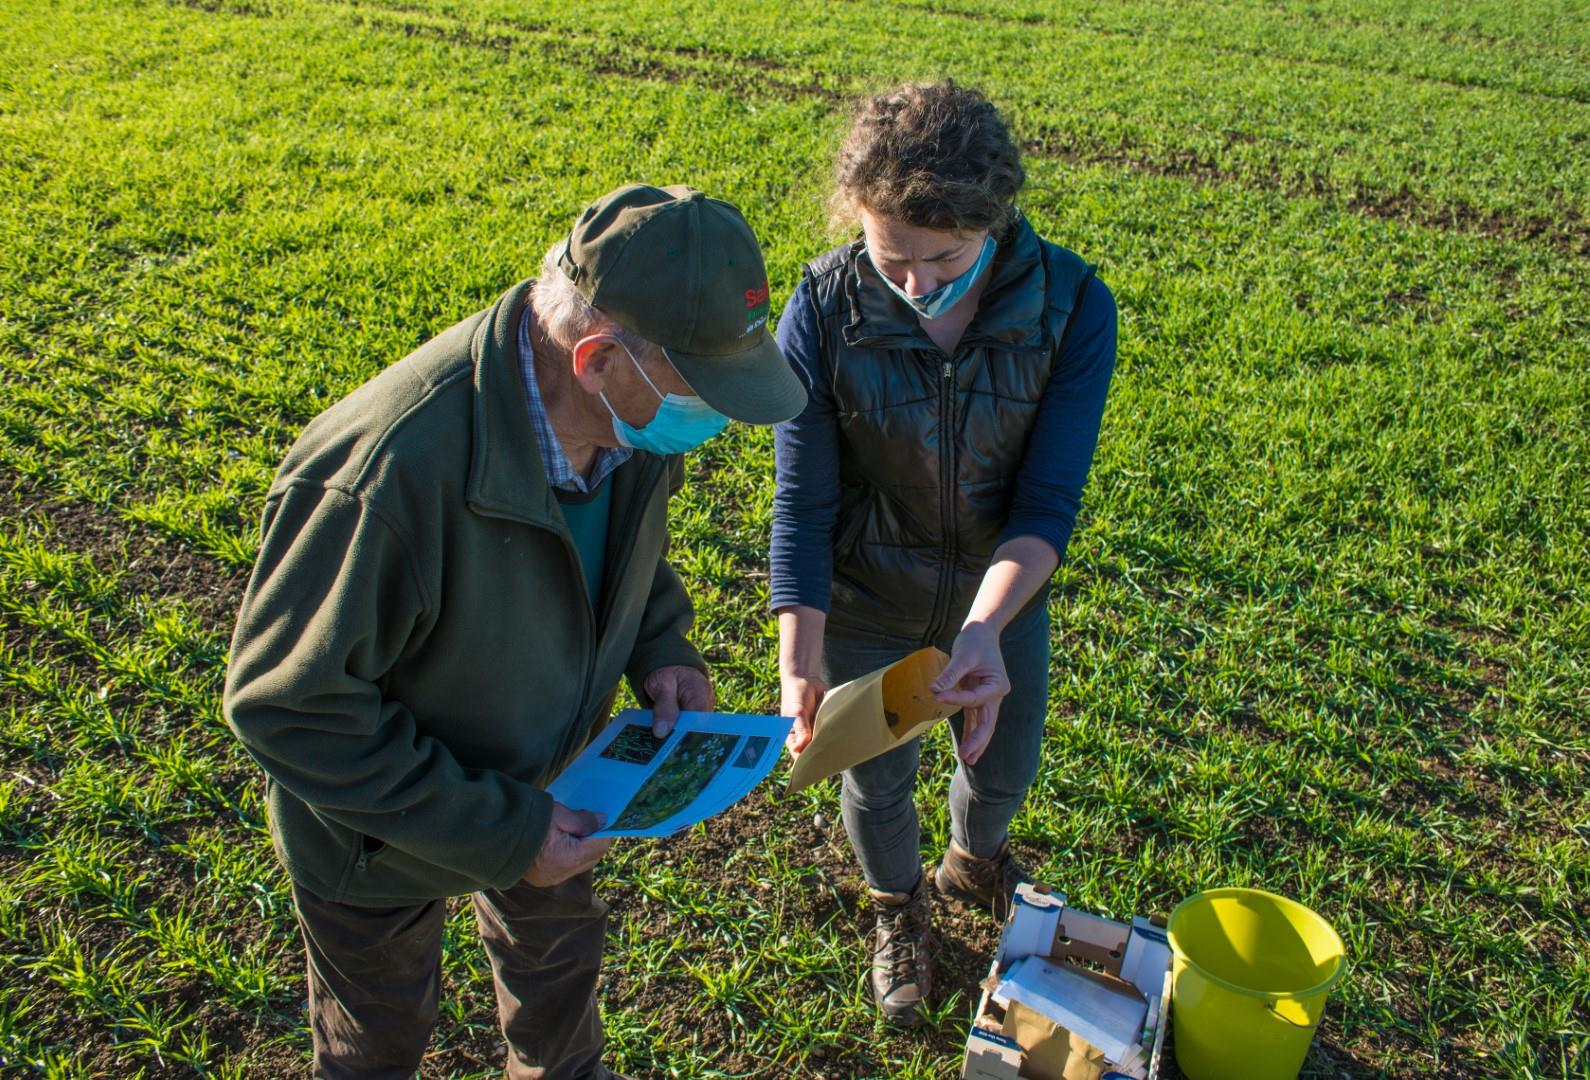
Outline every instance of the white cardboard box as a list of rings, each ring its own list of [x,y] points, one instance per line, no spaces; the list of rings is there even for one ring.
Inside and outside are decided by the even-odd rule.
[[[1140,917],[1127,924],[1068,908],[1064,896],[1042,885],[1019,885],[968,1039],[962,1080],[1158,1080],[1165,1031],[1169,1023],[1171,954],[1164,929]],[[1112,1057],[1082,1035],[1085,1030],[1111,1045]]]

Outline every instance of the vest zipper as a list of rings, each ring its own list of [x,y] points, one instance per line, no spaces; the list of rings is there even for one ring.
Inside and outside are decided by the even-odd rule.
[[[955,487],[954,480],[953,414],[954,402],[954,365],[951,359],[945,358],[942,365],[942,378],[940,383],[939,420],[941,527],[942,533],[940,573],[933,618],[929,625],[926,644],[933,644],[941,635],[948,612],[950,593],[953,586],[955,553],[953,500]]]

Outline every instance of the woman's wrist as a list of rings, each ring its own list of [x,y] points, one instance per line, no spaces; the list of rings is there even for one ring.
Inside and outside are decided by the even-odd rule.
[[[1058,564],[1058,557],[1051,545],[1039,538],[1023,535],[1005,542],[996,551],[962,627],[963,633],[975,626],[986,627],[997,635],[1002,633],[1013,619],[1042,588]]]
[[[779,671],[781,679],[820,680],[823,637],[826,615],[819,609],[798,605],[779,609],[776,613],[779,621]]]
[[[821,682],[822,678],[820,661],[809,664],[788,664],[781,662],[779,666],[779,677],[781,681],[786,682],[797,680],[812,682]]]
[[[969,615],[961,627],[961,633],[989,633],[996,637],[1002,634],[1009,621],[1008,617],[1001,619],[994,615]]]

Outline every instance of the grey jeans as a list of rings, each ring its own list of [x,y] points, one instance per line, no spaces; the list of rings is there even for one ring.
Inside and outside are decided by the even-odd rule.
[[[995,855],[1007,837],[1008,828],[1037,774],[1048,704],[1049,620],[1046,597],[1008,626],[1001,637],[1001,649],[1012,689],[1001,705],[993,737],[975,766],[958,761],[949,792],[952,838],[961,847],[981,859]],[[844,772],[841,801],[844,825],[868,884],[877,892],[910,892],[921,877],[920,831],[914,796],[921,742],[917,739]],[[874,634],[864,638],[831,631],[824,638],[823,674],[832,687],[898,660],[923,646],[921,641]],[[961,716],[950,720],[958,744],[961,734]]]

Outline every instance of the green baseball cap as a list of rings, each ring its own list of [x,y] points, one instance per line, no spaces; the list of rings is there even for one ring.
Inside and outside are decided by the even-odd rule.
[[[591,305],[627,329],[662,347],[677,371],[709,406],[734,419],[756,425],[790,420],[804,408],[807,394],[768,331],[770,303],[765,265],[754,233],[737,208],[682,184],[662,188],[640,184],[621,187],[592,203],[575,222],[559,264]]]

